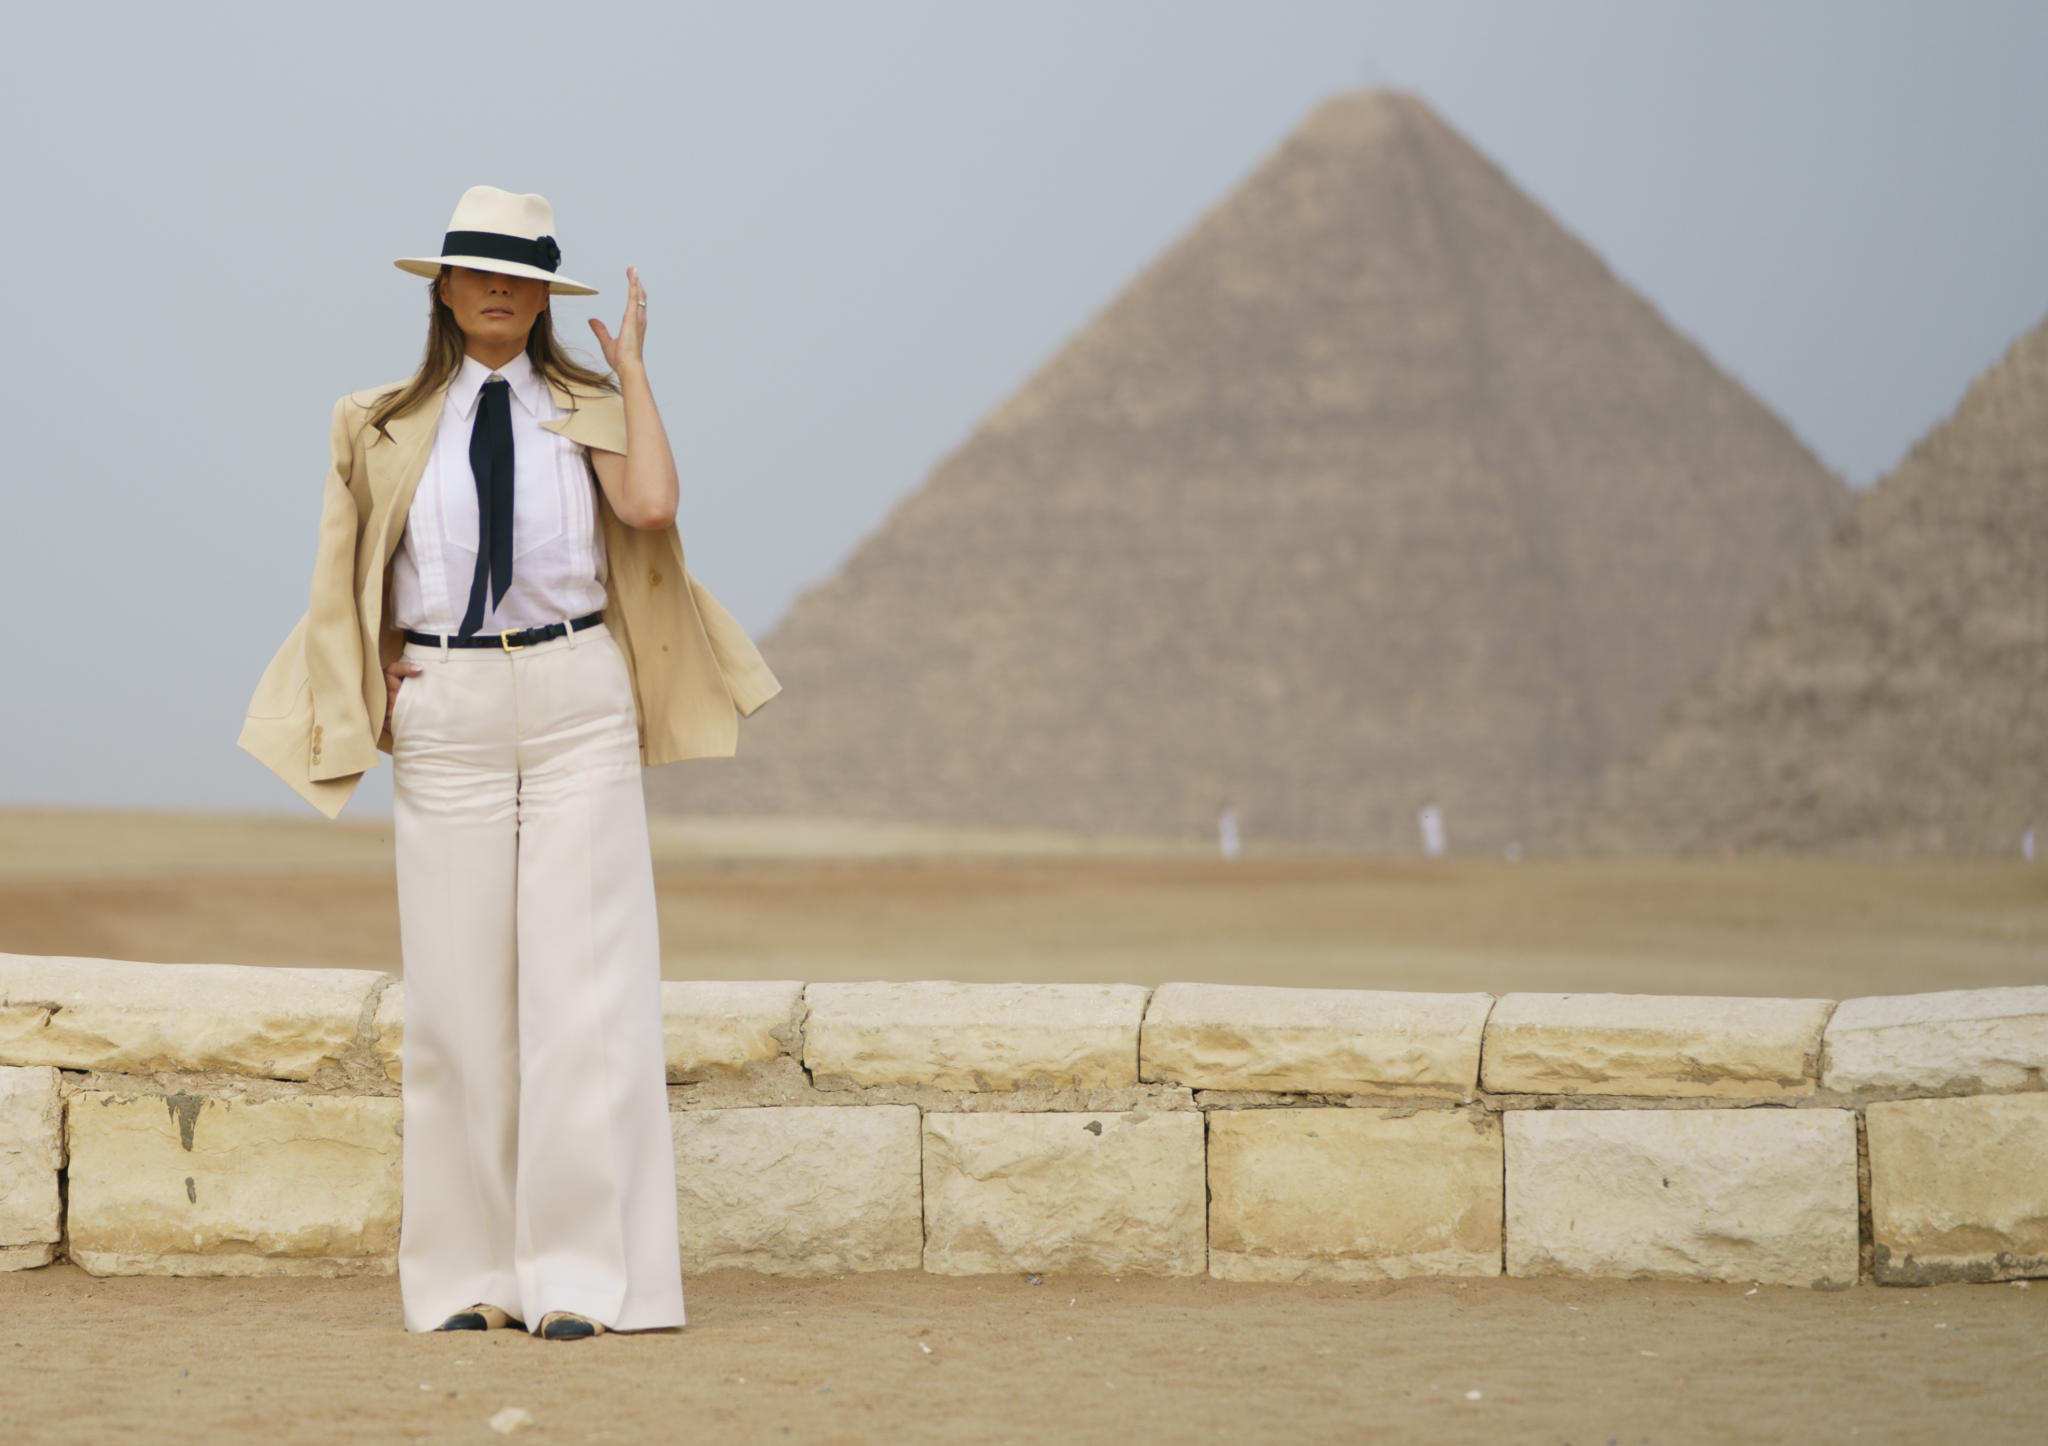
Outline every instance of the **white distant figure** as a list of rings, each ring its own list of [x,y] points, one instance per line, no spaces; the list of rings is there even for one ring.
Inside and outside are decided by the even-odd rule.
[[[2021,842],[2021,850],[2024,860],[2032,864],[2035,858],[2035,828],[2031,825],[2023,835]]]
[[[1226,806],[1220,812],[1218,822],[1219,847],[1222,858],[1234,861],[1239,855],[1241,846],[1237,811],[1232,807]]]
[[[1434,803],[1424,806],[1419,812],[1418,818],[1425,854],[1432,858],[1442,857],[1446,849],[1446,836],[1442,813]]]

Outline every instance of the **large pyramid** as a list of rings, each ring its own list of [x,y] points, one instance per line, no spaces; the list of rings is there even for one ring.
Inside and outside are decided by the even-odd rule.
[[[804,594],[764,644],[788,691],[749,727],[739,761],[677,769],[653,781],[655,807],[699,812],[822,815],[1162,835],[1211,830],[1224,803],[1237,807],[1248,837],[1394,851],[1414,848],[1419,805],[1442,807],[1454,851],[1544,840],[1579,810],[1602,766],[1644,741],[1669,693],[1708,664],[1835,521],[1848,493],[1782,425],[1415,97],[1375,92],[1328,101],[1257,171],[1143,273],[885,521],[834,577]]]
[[[1597,848],[1669,852],[1740,850],[1971,855],[2014,854],[2029,827],[2048,835],[2048,321],[2014,342],[2004,359],[1975,383],[1951,418],[1922,440],[1894,472],[1861,500],[1838,536],[1769,604],[1752,632],[1672,707],[1670,720],[1645,754],[1607,779],[1588,836]]]

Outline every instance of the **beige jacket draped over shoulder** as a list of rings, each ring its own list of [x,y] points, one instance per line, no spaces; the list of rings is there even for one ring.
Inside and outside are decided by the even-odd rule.
[[[445,390],[377,433],[367,420],[382,388],[342,398],[335,411],[309,609],[271,660],[250,703],[238,743],[330,818],[337,815],[380,750],[390,751],[383,666],[398,656],[404,639],[388,622],[389,568],[429,455],[445,398]],[[627,660],[636,699],[643,765],[735,753],[739,717],[754,713],[780,686],[739,624],[687,573],[678,529],[640,530],[621,522],[598,487],[598,513],[608,559],[606,622]],[[583,395],[549,383],[564,416],[545,425],[585,448],[626,453],[624,405],[615,394]]]

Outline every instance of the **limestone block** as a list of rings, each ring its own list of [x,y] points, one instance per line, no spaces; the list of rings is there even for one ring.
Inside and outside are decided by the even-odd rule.
[[[1832,1090],[1910,1090],[1930,1092],[1996,1092],[2043,1087],[2048,1075],[2048,986],[2029,986],[1854,999],[1841,1002],[1827,1028],[1825,1086]]]
[[[2035,1093],[1872,1103],[1866,1113],[1876,1277],[1880,1283],[1914,1285],[1959,1281],[1986,1281],[2048,1275],[2048,1093]]]
[[[1487,1024],[1484,1049],[1483,1088],[1494,1093],[1750,1098],[1811,1094],[1816,1089],[1822,1030],[1833,1005],[1825,1000],[1598,994],[1512,994],[1501,997]]]
[[[920,1083],[958,1090],[1006,1090],[1037,1084],[1067,1088],[1136,1085],[1139,1028],[1148,991],[1136,985],[1052,984],[992,984],[922,981],[899,983],[820,983],[807,986],[803,1060],[822,1087]]]
[[[750,1065],[769,1062],[794,1052],[803,987],[800,981],[664,981],[661,986],[664,1044],[669,1082],[692,1083],[744,1071]],[[394,983],[381,995],[373,1024],[374,1048],[388,1078],[401,1081],[404,995],[402,983]]]
[[[63,1110],[57,1070],[46,1067],[0,1067],[0,1270],[27,1268],[50,1263],[62,1228],[58,1173],[65,1163],[63,1148]]]
[[[676,1153],[679,1231],[685,1270],[739,1268],[788,1275],[919,1268],[922,1252],[919,1111],[911,1105],[856,1107],[703,1108],[671,1114]]]
[[[1028,1271],[1161,1275],[1198,1275],[1206,1269],[1203,1120],[1197,1112],[926,1114],[923,1119],[925,1269],[951,1275]]]
[[[1497,1115],[1442,1109],[1408,1113],[1349,1108],[1214,1110],[1208,1118],[1209,1270],[1215,1277],[1240,1280],[1375,1279],[1430,1275],[1496,1276],[1501,1272],[1502,1144]]]
[[[1566,1275],[1756,1281],[1792,1285],[1849,1285],[1859,1274],[1858,1162],[1854,1113],[1846,1110],[1753,1109],[1510,1111],[1504,1116],[1506,1171],[1506,1266],[1512,1276]]]
[[[720,1073],[736,1073],[750,1066],[798,1053],[798,1022],[804,987],[801,981],[691,981],[665,981],[661,987],[667,1078],[672,1082],[695,1082]]]
[[[402,1082],[402,1063],[404,1016],[404,987],[402,981],[394,981],[384,991],[379,999],[372,1023],[373,1051],[386,1076],[394,1082]]]
[[[1201,1089],[1347,1093],[1403,1092],[1448,1096],[1467,1095],[1476,1087],[1483,1030],[1493,999],[1487,994],[1447,994],[1170,983],[1155,990],[1143,1027],[1142,1077]]]
[[[194,964],[170,965],[125,961],[0,955],[0,1063],[121,1072],[216,1070],[294,1080],[309,1079],[321,1066],[336,1063],[353,1042],[369,991],[385,976],[375,971]]]
[[[393,1269],[398,1235],[400,1198],[400,1100],[388,1097],[305,1096],[239,1102],[191,1095],[147,1096],[86,1091],[69,1101],[69,1255],[86,1270],[101,1274],[130,1273],[186,1275],[340,1274]]]

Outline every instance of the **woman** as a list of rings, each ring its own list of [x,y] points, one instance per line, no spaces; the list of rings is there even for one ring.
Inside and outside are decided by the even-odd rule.
[[[475,187],[459,202],[439,256],[395,263],[432,281],[426,358],[408,381],[338,403],[310,607],[259,683],[240,743],[332,817],[383,747],[393,755],[396,864],[405,983],[403,1196],[398,1275],[409,1330],[524,1327],[552,1340],[684,1324],[660,1018],[658,938],[640,767],[734,751],[738,723],[779,689],[746,635],[686,573],[675,527],[677,473],[641,358],[647,299],[634,270],[619,332],[590,323],[616,380],[577,366],[554,340],[548,298],[595,292],[560,275],[552,212],[544,198]]]

